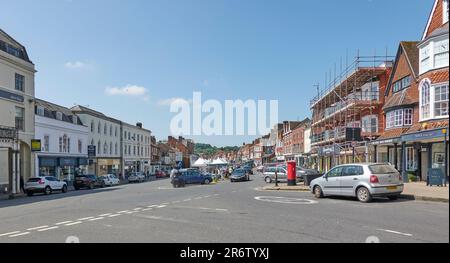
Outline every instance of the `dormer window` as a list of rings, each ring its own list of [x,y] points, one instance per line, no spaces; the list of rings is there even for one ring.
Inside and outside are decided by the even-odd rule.
[[[410,87],[411,83],[411,76],[408,76],[404,78],[397,81],[393,84],[393,91],[394,93],[400,91],[409,87]]]
[[[41,106],[37,106],[36,113],[38,116],[43,116],[45,115],[45,111],[43,107]]]
[[[63,117],[62,113],[60,112],[56,112],[56,119],[62,121]]]

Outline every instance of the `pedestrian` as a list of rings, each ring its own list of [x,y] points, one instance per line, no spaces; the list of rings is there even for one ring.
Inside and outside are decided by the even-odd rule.
[[[20,188],[23,193],[25,193],[24,184],[24,180],[23,176],[20,176]]]

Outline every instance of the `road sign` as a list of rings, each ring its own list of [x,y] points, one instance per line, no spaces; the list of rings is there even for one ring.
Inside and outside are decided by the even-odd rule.
[[[31,141],[31,148],[32,152],[40,152],[41,150],[41,140],[34,139],[32,140]]]

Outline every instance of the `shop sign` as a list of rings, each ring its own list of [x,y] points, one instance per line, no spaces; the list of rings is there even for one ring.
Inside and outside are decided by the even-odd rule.
[[[0,91],[0,97],[3,98],[11,100],[18,102],[24,102],[24,97],[20,95],[19,95],[9,92],[1,90]]]
[[[59,158],[59,166],[63,167],[68,166],[74,167],[77,166],[76,163],[76,159],[72,158]]]
[[[444,131],[446,130],[444,129],[440,129],[438,130],[425,131],[423,132],[417,133],[404,135],[402,136],[402,140],[403,142],[407,142],[421,140],[431,139],[440,138],[444,136],[445,135]]]
[[[41,150],[41,140],[31,140],[31,148],[32,152],[40,152]]]
[[[16,137],[16,132],[14,128],[4,127],[0,127],[0,139],[15,139]]]
[[[379,145],[390,144],[399,143],[400,139],[401,138],[397,138],[393,139],[388,139],[376,141],[371,142],[372,145]]]
[[[438,168],[433,168],[435,169],[429,169],[428,174],[428,186],[443,186],[444,182],[444,174],[442,169]]]
[[[94,145],[88,145],[88,154],[89,158],[94,157],[96,157],[96,146]]]

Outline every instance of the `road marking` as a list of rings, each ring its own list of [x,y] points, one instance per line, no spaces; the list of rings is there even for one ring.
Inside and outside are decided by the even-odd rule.
[[[51,230],[56,229],[60,228],[57,226],[53,226],[55,227],[51,227],[43,229],[38,230],[38,232],[42,232]]]
[[[169,205],[171,203],[164,203],[161,205]]]
[[[139,211],[143,209],[141,208],[137,208],[133,209],[135,211]]]
[[[71,226],[81,224],[83,223],[80,221],[78,221],[76,222],[65,224],[65,226]]]
[[[114,215],[110,215],[107,217],[111,218],[119,216],[121,216],[121,214],[112,214]]]
[[[390,233],[399,235],[411,237],[413,236],[412,234],[404,233],[392,230],[382,229],[377,229],[377,230]]]
[[[24,233],[14,234],[9,236],[9,238],[11,238],[27,235],[31,233],[29,232],[22,232]]]
[[[165,205],[156,206],[159,208],[163,208],[168,206],[166,205]]]
[[[149,205],[151,206],[146,206],[149,208],[157,207],[157,205]]]
[[[212,196],[208,195],[206,196],[204,196],[204,198],[208,198]]]
[[[129,210],[123,210],[125,211],[120,211],[116,213],[121,214],[122,214],[130,212]]]
[[[318,202],[313,200],[297,198],[282,197],[266,196],[259,196],[254,198],[255,199],[259,201],[270,202],[276,203],[291,204],[303,204],[308,205],[313,204],[317,204]]]
[[[142,211],[146,211],[153,210],[153,208],[145,208],[147,209],[143,209]]]
[[[131,214],[138,213],[138,211],[130,211],[125,214]]]
[[[194,200],[199,200],[203,198],[201,197],[198,197],[194,198]]]
[[[105,218],[106,217],[97,217],[99,218],[95,218],[88,220],[92,222],[95,221],[101,220]]]
[[[61,222],[54,224],[57,225],[63,225],[74,222],[72,221],[63,221],[65,222]]]
[[[13,231],[15,232],[3,233],[5,234],[0,234],[0,237],[5,236],[7,236],[15,234],[20,233],[20,231]]]
[[[228,212],[228,209],[214,209],[217,211]]]
[[[193,200],[191,199],[187,199],[183,200],[183,202],[187,202]]]
[[[81,218],[76,221],[83,221],[88,220],[93,218],[95,217],[88,217],[84,218]]]
[[[219,196],[219,194],[214,194],[214,196]]]
[[[47,225],[43,226],[35,227],[27,229],[27,231],[32,231],[44,228],[48,228],[50,226]]]
[[[99,215],[99,217],[105,217],[110,215],[113,213],[109,213],[105,214]]]

